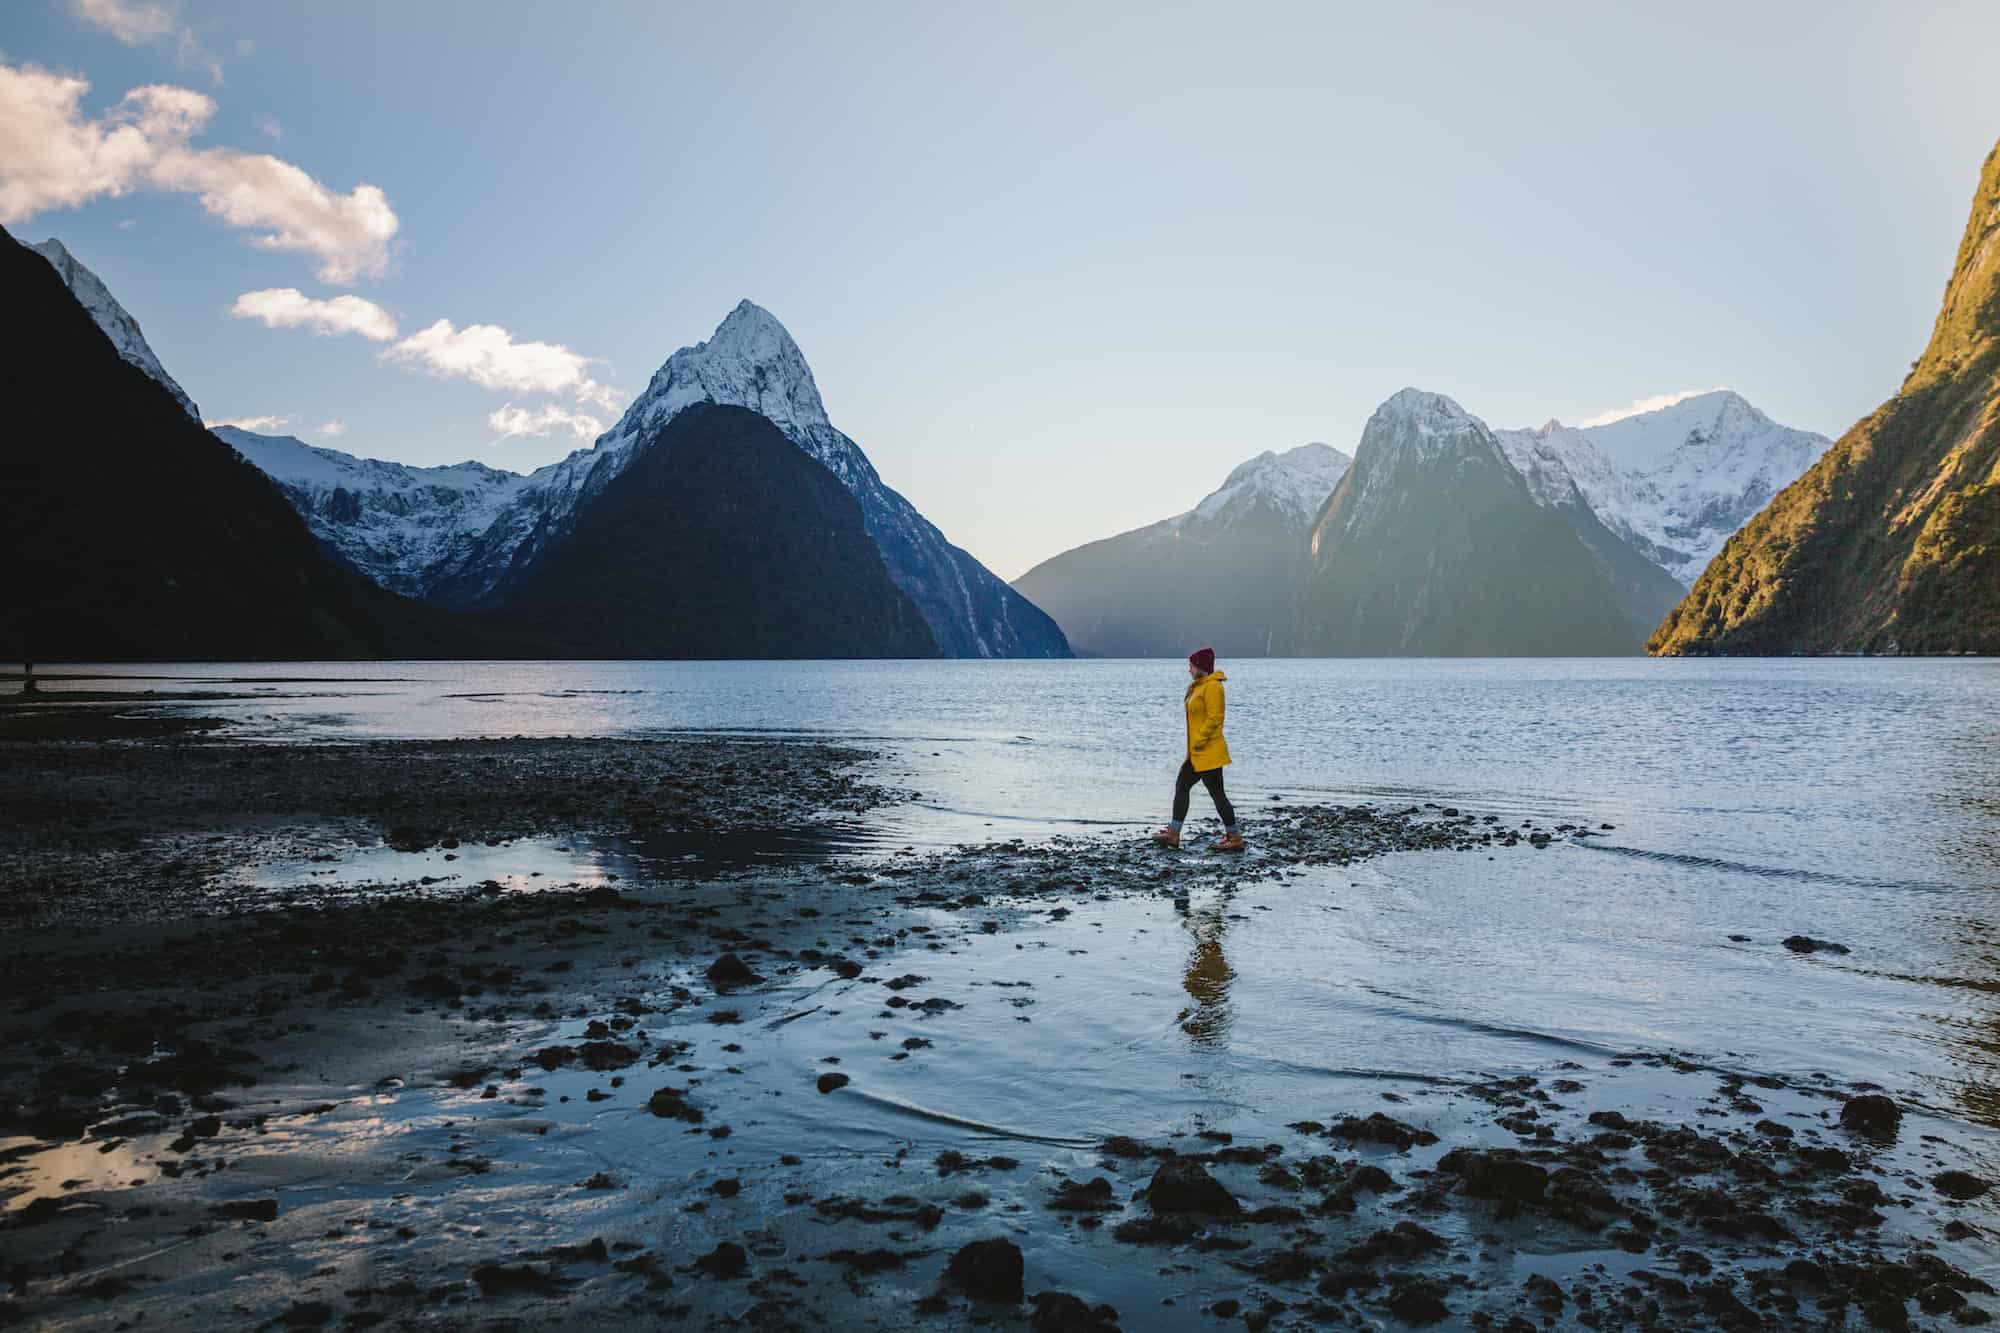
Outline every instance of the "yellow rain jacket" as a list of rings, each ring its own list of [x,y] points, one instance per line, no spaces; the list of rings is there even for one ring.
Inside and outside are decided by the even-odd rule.
[[[1206,675],[1188,685],[1185,697],[1187,728],[1187,756],[1196,772],[1203,772],[1217,769],[1231,762],[1228,748],[1222,732],[1225,708],[1223,684],[1227,676],[1219,670]]]

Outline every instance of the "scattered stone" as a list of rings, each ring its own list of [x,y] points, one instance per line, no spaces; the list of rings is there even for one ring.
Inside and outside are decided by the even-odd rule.
[[[976,1300],[1017,1303],[1024,1298],[1024,1261],[1019,1246],[1003,1237],[970,1243],[958,1250],[949,1262],[946,1273],[947,1279]]]
[[[1948,1170],[1931,1177],[1931,1183],[1939,1192],[1954,1200],[1965,1201],[1983,1196],[1991,1187],[1990,1182],[1960,1170]]]
[[[834,1072],[820,1074],[816,1081],[817,1090],[822,1094],[827,1094],[850,1083],[850,1077],[844,1073]]]
[[[694,1263],[695,1269],[706,1275],[723,1280],[733,1280],[743,1275],[748,1269],[747,1252],[741,1245],[726,1241],[718,1244],[714,1250],[696,1259]]]
[[[226,1202],[215,1205],[212,1211],[221,1216],[233,1219],[261,1222],[275,1221],[279,1211],[277,1199],[259,1199]]]
[[[755,972],[736,953],[725,953],[709,966],[704,975],[712,987],[720,991],[760,983],[765,979]]]
[[[1842,1127],[1880,1140],[1893,1141],[1897,1136],[1902,1115],[1900,1107],[1888,1096],[1877,1094],[1866,1094],[1849,1098],[1841,1108],[1839,1122]]]
[[[1438,1161],[1438,1171],[1458,1175],[1461,1190],[1468,1195],[1519,1204],[1539,1203],[1543,1199],[1549,1176],[1546,1169],[1524,1159],[1518,1150],[1455,1148]]]
[[[1113,1187],[1108,1179],[1100,1176],[1085,1183],[1066,1181],[1059,1185],[1049,1205],[1052,1210],[1093,1212],[1115,1210],[1119,1206],[1115,1201]]]
[[[1845,956],[1851,952],[1847,947],[1834,942],[1816,939],[1805,935],[1795,935],[1785,938],[1782,942],[1784,947],[1796,953],[1807,954],[1822,952]]]
[[[1154,1212],[1234,1217],[1242,1212],[1239,1202],[1197,1162],[1186,1158],[1174,1158],[1164,1162],[1156,1171],[1146,1191],[1148,1205]]]
[[[1425,1278],[1405,1278],[1395,1283],[1384,1303],[1386,1308],[1401,1321],[1415,1325],[1428,1325],[1438,1323],[1449,1317],[1451,1312],[1443,1299],[1447,1290],[1441,1282]]]
[[[1108,1304],[1091,1307],[1074,1295],[1057,1291],[1037,1293],[1033,1298],[1034,1312],[1029,1325],[1033,1333],[1118,1333],[1119,1317],[1117,1310]]]
[[[1436,1134],[1426,1129],[1405,1124],[1378,1111],[1364,1118],[1346,1117],[1325,1131],[1327,1136],[1344,1140],[1384,1144],[1404,1152],[1415,1146],[1429,1146],[1439,1142]]]

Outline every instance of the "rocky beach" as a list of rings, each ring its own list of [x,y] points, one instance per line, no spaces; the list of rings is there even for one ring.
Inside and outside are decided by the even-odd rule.
[[[1996,1301],[1991,1182],[1949,1116],[1875,1087],[1654,1050],[1553,1053],[1543,1067],[1461,1078],[1385,1070],[1226,1094],[1227,1115],[1097,1095],[1119,1070],[1079,1064],[1062,1044],[1073,1017],[1122,1003],[1094,961],[1172,938],[1186,1081],[1229,1032],[1232,936],[1381,857],[1535,858],[1608,831],[1427,805],[1267,802],[1246,858],[1161,853],[1123,834],[901,848],[853,836],[876,813],[913,798],[866,747],[789,740],[549,738],[279,745],[238,740],[193,702],[161,714],[78,697],[0,714],[6,1041],[0,1073],[0,1321],[28,1326],[543,1327],[568,1324],[778,1328],[1547,1327],[1627,1328],[1940,1327],[1984,1323]],[[1777,934],[1745,945],[1809,958],[1839,942]]]

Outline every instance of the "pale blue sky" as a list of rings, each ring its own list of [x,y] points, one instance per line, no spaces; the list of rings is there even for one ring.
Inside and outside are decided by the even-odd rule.
[[[702,338],[744,296],[774,311],[805,348],[833,418],[946,534],[1009,578],[1057,550],[1186,509],[1245,456],[1318,438],[1350,451],[1372,407],[1406,383],[1446,392],[1499,427],[1580,418],[1662,392],[1730,385],[1785,423],[1836,434],[1893,390],[1927,335],[1981,162],[2000,134],[2000,3],[1065,5],[181,4],[160,15],[143,0],[20,0],[0,10],[0,64],[87,78],[77,115],[100,118],[133,87],[172,83],[215,100],[191,146],[278,155],[338,194],[377,185],[397,220],[385,271],[338,285],[311,252],[257,248],[183,189],[144,184],[7,223],[24,240],[59,234],[139,318],[161,358],[212,418],[288,417],[287,431],[368,456],[530,468],[575,447],[565,434],[494,442],[490,412],[555,404],[609,421],[671,351]],[[240,293],[275,288],[373,301],[408,335],[442,318],[570,348],[619,396],[614,408],[435,377],[382,356],[386,342],[273,327],[227,313]]]

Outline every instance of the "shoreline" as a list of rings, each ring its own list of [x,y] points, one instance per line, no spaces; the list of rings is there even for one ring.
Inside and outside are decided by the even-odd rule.
[[[23,814],[0,838],[10,883],[0,1259],[12,1282],[0,1319],[93,1328],[168,1309],[292,1327],[731,1320],[747,1327],[944,1326],[973,1317],[1000,1327],[1127,1327],[1445,1322],[1468,1327],[1756,1327],[1835,1317],[1891,1328],[1973,1322],[1996,1302],[1965,1258],[1992,1244],[1991,1195],[1956,1202],[1955,1157],[1921,1108],[1841,1114],[1865,1090],[1635,1053],[1480,1079],[1355,1081],[1271,1124],[1254,1110],[1226,1129],[1153,1116],[1049,1136],[953,1107],[949,1089],[993,1085],[951,1050],[966,1005],[1053,1002],[1047,991],[1006,992],[995,963],[1022,949],[1074,955],[1127,925],[1123,903],[1194,933],[1189,1036],[1201,1040],[1201,934],[1240,910],[1281,910],[1288,877],[1397,851],[1526,856],[1581,829],[1509,831],[1455,812],[1292,805],[1259,812],[1256,858],[1165,857],[1123,841],[996,842],[919,855],[797,855],[761,864],[673,865],[535,892],[391,882],[343,896],[266,897],[213,882],[244,865],[349,856],[364,848],[675,831],[703,837],[820,825],[896,801],[854,747],[721,740],[400,742],[279,747],[188,738],[7,742],[0,797]],[[786,1042],[813,1027],[840,1056],[808,1060]],[[858,1052],[898,1072],[934,1066],[923,1083],[884,1082]],[[825,1133],[845,1098],[874,1117]]]

